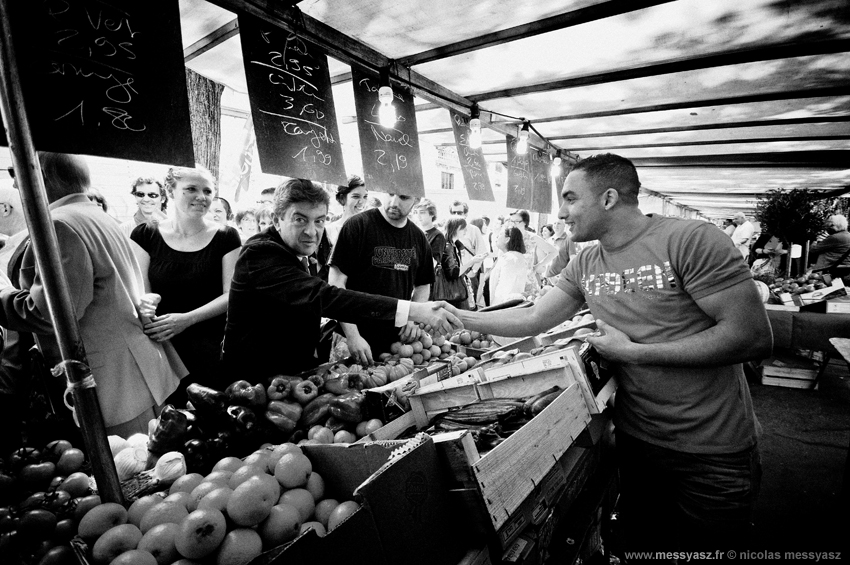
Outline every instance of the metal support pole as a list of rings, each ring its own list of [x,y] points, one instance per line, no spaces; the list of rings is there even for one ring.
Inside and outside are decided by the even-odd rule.
[[[10,17],[10,0],[0,0],[0,110],[6,131],[16,176],[33,248],[63,362],[54,370],[54,374],[64,374],[72,393],[74,407],[91,462],[99,493],[103,501],[123,503],[123,495],[109,446],[92,376],[89,368],[66,278],[63,270],[55,232],[48,210],[48,202],[38,159],[33,142],[22,93],[19,70],[12,40]]]

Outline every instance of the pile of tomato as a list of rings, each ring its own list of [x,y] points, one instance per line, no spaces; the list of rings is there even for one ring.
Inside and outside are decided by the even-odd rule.
[[[36,565],[61,565],[78,563],[69,542],[76,534],[78,521],[89,509],[100,504],[100,498],[91,492],[89,475],[84,472],[85,454],[65,440],[55,440],[40,450],[27,446],[16,450],[4,459],[0,459],[0,563],[20,563]]]

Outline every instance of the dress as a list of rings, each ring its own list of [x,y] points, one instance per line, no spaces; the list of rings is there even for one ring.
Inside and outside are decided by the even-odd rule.
[[[198,251],[188,252],[176,251],[169,246],[162,237],[157,226],[142,224],[133,231],[131,238],[150,255],[148,275],[152,291],[162,296],[156,315],[188,312],[206,304],[223,294],[222,277],[222,257],[242,245],[237,229],[227,226],[218,231],[206,247]],[[217,376],[226,316],[223,314],[191,326],[170,340],[188,369],[193,381],[214,381]]]
[[[410,221],[400,228],[393,226],[384,218],[379,209],[370,209],[348,219],[344,224],[330,260],[330,265],[335,266],[347,277],[346,288],[409,301],[416,286],[431,285],[434,280],[434,265],[431,250],[424,232]],[[398,331],[393,324],[386,322],[364,322],[357,325],[361,335],[373,349],[379,352],[389,351],[389,345],[398,338]]]
[[[116,223],[83,194],[72,194],[49,205],[64,269],[90,367],[97,385],[97,394],[107,431],[132,420],[162,403],[177,387],[186,370],[170,344],[160,344],[145,336],[136,308],[144,289],[143,276],[129,241]],[[55,351],[55,341],[44,290],[31,246],[24,254],[20,273],[21,290],[8,288],[0,292],[0,325],[20,331],[36,332],[41,351]],[[46,360],[51,366],[59,360],[46,352]],[[42,342],[52,343],[53,347],[42,347]]]
[[[227,321],[222,354],[222,365],[226,374],[238,375],[252,382],[261,382],[277,373],[293,374],[316,366],[315,350],[320,340],[320,321],[323,316],[347,322],[356,322],[366,319],[380,320],[395,325],[398,301],[390,298],[365,294],[331,286],[317,277],[308,274],[297,256],[285,245],[276,229],[271,227],[247,241],[237,262],[230,290]]]
[[[496,305],[522,294],[526,285],[528,268],[526,258],[517,251],[510,251],[501,254],[491,272],[489,280],[490,300],[490,305]]]

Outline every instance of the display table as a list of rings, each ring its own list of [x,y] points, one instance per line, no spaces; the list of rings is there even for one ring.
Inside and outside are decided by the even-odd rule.
[[[768,310],[767,314],[773,331],[774,348],[791,349],[795,348],[826,351],[836,356],[837,352],[829,340],[830,338],[850,336],[850,314],[799,312]]]

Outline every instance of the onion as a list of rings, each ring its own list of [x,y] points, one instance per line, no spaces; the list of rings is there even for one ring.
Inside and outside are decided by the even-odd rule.
[[[137,473],[144,471],[146,467],[148,454],[146,449],[142,447],[127,447],[116,455],[114,460],[119,480],[127,480]]]
[[[148,439],[148,435],[141,433],[137,433],[130,436],[127,441],[130,447],[141,447],[147,450]]]
[[[121,451],[131,445],[123,438],[117,435],[111,435],[107,437],[108,441],[113,458]]]
[[[155,478],[165,482],[172,482],[186,474],[186,462],[183,454],[179,452],[173,451],[165,454],[160,457],[154,468],[153,474]]]

